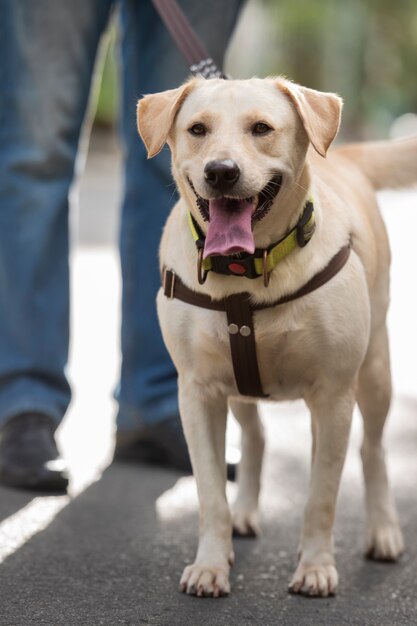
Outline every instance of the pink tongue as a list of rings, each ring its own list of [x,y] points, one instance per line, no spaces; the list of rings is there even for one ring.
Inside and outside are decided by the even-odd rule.
[[[254,206],[254,202],[249,200],[234,200],[223,198],[219,198],[209,201],[209,210],[210,220],[207,231],[203,257],[206,258],[212,255],[220,255],[225,256],[239,252],[246,252],[252,254],[255,249],[255,245],[252,230],[252,214]]]

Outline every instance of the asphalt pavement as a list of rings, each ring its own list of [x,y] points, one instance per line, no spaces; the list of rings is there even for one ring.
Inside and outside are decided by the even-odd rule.
[[[194,558],[197,532],[197,502],[194,479],[170,471],[133,464],[109,465],[112,449],[115,406],[112,398],[120,360],[118,345],[120,278],[115,244],[117,237],[117,201],[120,194],[120,153],[113,140],[96,135],[81,189],[80,209],[73,212],[73,251],[71,259],[73,292],[71,361],[69,371],[75,397],[59,436],[73,476],[70,496],[41,496],[28,492],[0,488],[0,626],[94,626],[98,625],[223,626],[312,625],[397,626],[417,624],[417,389],[414,383],[417,369],[416,303],[410,286],[416,261],[417,192],[383,194],[381,198],[393,247],[392,298],[390,328],[395,394],[385,441],[391,478],[406,542],[406,552],[398,564],[374,563],[363,559],[364,520],[363,491],[359,453],[361,423],[356,413],[339,500],[335,537],[340,583],[338,596],[327,599],[309,599],[287,594],[287,585],[296,564],[296,550],[309,477],[310,436],[308,414],[301,402],[261,407],[268,437],[261,503],[262,535],[258,540],[235,539],[236,562],[231,574],[232,594],[219,600],[190,598],[177,590],[182,568]],[[227,436],[232,443],[238,441],[238,427],[232,422]],[[229,496],[233,498],[234,486],[229,483]]]

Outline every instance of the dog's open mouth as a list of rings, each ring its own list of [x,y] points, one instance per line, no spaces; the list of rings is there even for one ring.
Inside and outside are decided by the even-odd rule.
[[[233,199],[225,197],[213,199],[208,201],[210,219],[207,229],[203,256],[204,258],[214,255],[227,255],[244,252],[252,254],[255,250],[255,246],[252,228],[252,216],[257,204],[255,197],[243,199]]]
[[[226,256],[243,253],[253,254],[255,247],[253,232],[253,225],[267,214],[282,184],[282,175],[275,175],[259,194],[246,198],[220,197],[207,200],[198,195],[191,181],[189,183],[195,194],[200,212],[204,220],[208,222],[203,257],[218,255]]]

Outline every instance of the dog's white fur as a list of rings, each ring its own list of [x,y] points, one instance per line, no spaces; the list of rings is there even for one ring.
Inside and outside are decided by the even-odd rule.
[[[242,290],[250,293],[256,302],[272,301],[298,289],[327,264],[332,256],[352,238],[352,251],[347,265],[331,281],[306,297],[276,308],[255,313],[258,361],[264,390],[274,401],[303,398],[311,412],[312,436],[312,465],[310,491],[306,507],[297,568],[290,584],[291,591],[324,597],[335,592],[338,581],[332,538],[336,499],[348,440],[353,407],[357,400],[364,419],[363,464],[366,489],[368,554],[378,559],[395,560],[403,550],[403,539],[388,482],[381,439],[391,397],[390,371],[386,325],[390,255],[386,232],[376,203],[375,188],[410,185],[417,181],[417,138],[395,142],[346,146],[326,153],[339,128],[341,98],[295,85],[282,78],[272,79],[190,81],[180,88],[144,97],[138,104],[138,128],[151,157],[168,142],[172,152],[173,172],[181,197],[168,219],[160,249],[161,266],[171,267],[188,287],[218,299]],[[200,535],[196,561],[184,569],[180,587],[189,594],[218,596],[229,592],[229,566],[233,562],[232,525],[242,534],[258,532],[258,500],[264,440],[256,406],[238,395],[233,374],[225,315],[166,298],[161,291],[158,296],[158,311],[164,339],[178,371],[180,410],[198,489],[200,504]],[[281,237],[297,222],[307,197],[313,195],[317,227],[310,244],[289,254],[272,272],[268,289],[262,281],[210,273],[203,287],[197,282],[195,245],[186,220],[190,210],[204,232],[205,228],[187,177],[201,196],[208,199],[213,193],[204,180],[204,165],[211,160],[228,158],[237,162],[242,174],[233,193],[243,198],[260,193],[275,171],[283,174],[283,185],[268,215],[254,226],[255,247],[264,248]],[[225,430],[228,401],[242,428],[242,461],[239,469],[238,496],[231,514],[225,495]],[[274,130],[264,136],[254,136],[251,130],[257,121],[267,122]],[[195,137],[187,130],[195,123],[204,123],[208,133]]]

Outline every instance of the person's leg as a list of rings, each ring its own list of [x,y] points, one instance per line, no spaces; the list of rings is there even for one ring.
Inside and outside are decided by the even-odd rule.
[[[68,351],[69,323],[68,251],[68,192],[73,176],[80,131],[87,104],[95,57],[100,35],[107,22],[112,0],[74,0],[69,3],[64,0],[15,0],[0,0],[0,344],[0,424],[10,425],[11,420],[23,414],[41,414],[57,426],[63,416],[70,400],[70,390],[65,374]],[[22,429],[15,427],[15,436]]]
[[[179,425],[177,395],[177,374],[162,341],[156,314],[155,297],[160,284],[157,253],[162,230],[168,214],[176,199],[176,194],[170,171],[170,156],[167,148],[152,161],[147,161],[145,151],[136,129],[136,104],[141,95],[176,87],[189,75],[188,67],[149,0],[122,0],[123,103],[122,108],[122,132],[126,153],[126,177],[121,229],[121,255],[123,286],[122,354],[123,358],[120,388],[118,394],[119,405],[118,424],[119,431],[129,431],[141,425],[154,425],[173,418]],[[223,1],[215,0],[209,4],[203,0],[182,0],[180,4],[216,62],[220,66],[242,2],[238,0]]]

